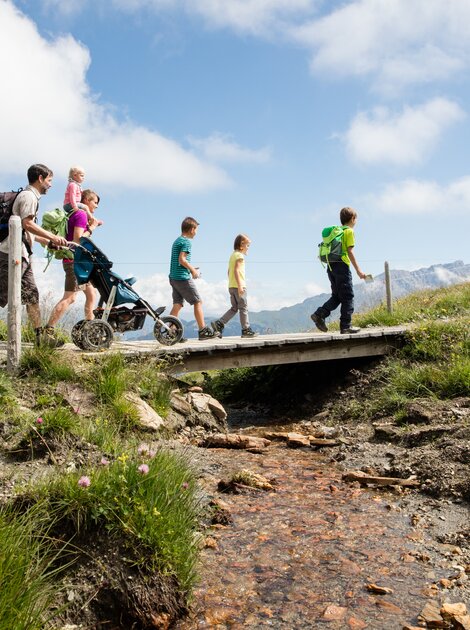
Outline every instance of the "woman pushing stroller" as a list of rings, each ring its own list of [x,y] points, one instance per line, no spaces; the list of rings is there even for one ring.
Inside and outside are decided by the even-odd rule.
[[[54,326],[65,313],[70,306],[75,302],[78,290],[83,290],[85,294],[85,306],[84,308],[85,320],[93,320],[94,316],[93,312],[96,298],[96,291],[90,282],[79,286],[76,279],[74,271],[74,263],[73,259],[63,259],[63,267],[65,274],[65,282],[64,293],[61,299],[54,307],[49,318],[47,325],[44,330],[44,334],[49,335],[54,335]],[[90,237],[96,227],[103,223],[94,218],[93,215],[99,203],[99,197],[96,192],[90,189],[87,189],[82,192],[81,202],[80,206],[85,205],[87,208],[87,212],[80,207],[69,217],[66,237],[69,242],[79,243],[81,237],[84,236]]]

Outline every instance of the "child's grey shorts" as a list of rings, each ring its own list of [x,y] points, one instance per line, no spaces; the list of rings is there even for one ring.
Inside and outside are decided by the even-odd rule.
[[[172,292],[173,304],[179,304],[183,305],[185,300],[191,305],[193,305],[201,301],[201,300],[193,280],[192,279],[184,280],[176,280],[169,278],[173,290]]]

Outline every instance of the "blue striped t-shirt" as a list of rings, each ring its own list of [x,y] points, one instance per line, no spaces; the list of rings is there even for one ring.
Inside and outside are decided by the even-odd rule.
[[[174,280],[187,280],[191,278],[191,274],[190,271],[179,263],[179,256],[181,252],[186,252],[186,260],[190,263],[191,255],[191,247],[192,245],[191,240],[183,236],[179,236],[172,244],[170,270],[169,277]]]

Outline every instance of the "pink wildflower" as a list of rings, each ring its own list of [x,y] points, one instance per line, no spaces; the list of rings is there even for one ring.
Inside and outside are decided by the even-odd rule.
[[[189,487],[189,483],[187,482],[183,482],[181,487],[184,489],[187,489]]]
[[[149,473],[149,466],[146,464],[142,464],[138,467],[138,471],[143,475],[145,475]]]
[[[42,417],[38,417],[36,420],[36,423],[40,425],[44,423],[42,422],[44,422]]]
[[[89,477],[87,476],[82,476],[78,481],[78,485],[81,487],[88,487],[91,485],[91,481]]]
[[[102,457],[100,461],[100,465],[104,466],[108,466],[110,463],[108,459],[104,457]]]
[[[138,454],[142,456],[143,455],[148,455],[150,451],[150,448],[148,444],[143,443],[139,445],[139,446],[137,449]]]

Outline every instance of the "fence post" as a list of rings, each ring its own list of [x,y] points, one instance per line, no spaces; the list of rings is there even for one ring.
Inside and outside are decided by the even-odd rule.
[[[20,216],[12,216],[9,220],[9,248],[8,271],[8,303],[7,326],[8,330],[7,337],[7,372],[14,373],[19,365],[21,353],[21,270],[22,248],[22,228]]]
[[[385,279],[386,299],[387,311],[392,314],[392,299],[391,280],[389,264],[386,260],[384,264],[385,272]]]

